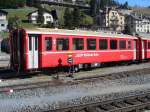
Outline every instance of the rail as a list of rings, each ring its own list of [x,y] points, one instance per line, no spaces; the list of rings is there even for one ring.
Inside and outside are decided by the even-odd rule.
[[[53,110],[49,110],[49,111],[56,112],[82,112],[80,111],[87,112],[129,112],[134,111],[138,112],[136,111],[142,112],[138,110],[140,110],[143,109],[141,110],[145,109],[149,110],[150,108],[150,92],[145,92],[147,93],[138,94],[125,97],[123,97],[111,100],[98,102],[83,104],[70,107],[62,108]]]

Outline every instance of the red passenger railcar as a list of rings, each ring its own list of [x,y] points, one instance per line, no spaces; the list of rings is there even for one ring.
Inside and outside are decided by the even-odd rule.
[[[11,67],[15,69],[24,70],[29,70],[46,68],[64,66],[69,66],[68,59],[72,58],[73,62],[73,65],[78,68],[79,66],[82,67],[86,65],[90,65],[97,66],[102,63],[111,62],[131,61],[144,59],[145,58],[150,58],[150,52],[146,52],[146,50],[145,49],[144,53],[146,53],[141,56],[143,50],[142,49],[143,45],[142,42],[147,42],[147,40],[143,40],[140,38],[135,37],[127,35],[117,34],[109,34],[97,32],[87,31],[72,30],[52,29],[46,29],[41,28],[32,30],[26,29],[18,29],[12,32],[11,37]],[[146,47],[146,45],[150,47],[150,44],[145,44]]]
[[[141,50],[142,56],[141,54],[142,58],[142,59],[146,59],[149,60],[150,58],[150,37],[140,37],[141,39],[141,47],[142,45]]]

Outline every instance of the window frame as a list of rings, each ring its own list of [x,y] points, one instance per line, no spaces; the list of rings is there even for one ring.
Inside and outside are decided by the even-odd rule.
[[[127,48],[127,41],[125,40],[119,40],[119,49],[122,50],[126,50]],[[124,46],[122,47],[120,42],[122,42],[125,41],[125,48]]]
[[[70,38],[67,36],[60,36],[56,38],[56,51],[66,51],[70,50]],[[59,50],[57,47],[57,40],[60,39],[68,39],[68,49],[66,50]]]
[[[118,50],[118,40],[116,39],[110,39],[109,43],[110,45],[110,50]],[[116,48],[111,48],[111,41],[116,41]]]
[[[86,46],[87,50],[97,50],[97,39],[95,38],[86,38]],[[88,40],[95,40],[95,49],[89,49],[88,46],[89,48],[88,44]],[[90,47],[91,47],[91,46],[90,45]]]
[[[53,49],[53,38],[51,37],[46,36],[44,40],[45,46],[45,51],[52,51]],[[49,39],[47,40],[51,39],[51,47],[49,48],[52,48],[48,50],[46,47],[46,39]]]
[[[34,50],[32,48],[32,43],[33,45],[32,41],[32,37],[31,36],[27,37],[29,38],[29,51],[30,51]]]
[[[85,49],[84,42],[85,44],[84,39],[83,37],[73,37],[72,40],[72,50],[79,50],[77,51],[82,50],[84,50]],[[82,49],[74,49],[74,39],[82,39],[83,41],[82,45]]]
[[[108,44],[109,40],[105,38],[101,38],[97,41],[99,41],[99,50],[108,50],[109,46],[108,48]],[[105,39],[106,43],[106,49],[104,49],[100,48],[100,44],[101,46],[100,41],[103,40],[104,41]]]
[[[147,45],[147,49],[150,49],[150,41],[148,41]]]
[[[132,49],[132,40],[128,40],[127,43],[127,49]],[[130,45],[129,47],[129,43],[130,41]]]

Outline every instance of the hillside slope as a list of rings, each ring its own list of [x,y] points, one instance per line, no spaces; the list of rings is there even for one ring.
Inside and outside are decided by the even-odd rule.
[[[150,8],[133,8],[133,11],[139,14],[141,14],[145,15],[150,16]]]

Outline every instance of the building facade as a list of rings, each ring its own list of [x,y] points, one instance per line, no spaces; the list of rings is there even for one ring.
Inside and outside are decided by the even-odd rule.
[[[0,10],[0,31],[6,31],[7,29],[8,23],[7,19],[7,15],[8,13],[2,10]]]
[[[136,33],[150,33],[150,17],[148,17],[141,15],[131,14],[133,15],[129,15],[126,19],[127,26],[130,28],[131,32]]]
[[[107,28],[111,30],[118,31],[120,32],[124,30],[125,26],[125,15],[120,12],[119,12],[115,9],[110,8],[106,8],[106,9],[100,11],[100,13],[97,20],[98,20],[100,26],[104,28]]]
[[[38,18],[39,10],[37,10],[28,14],[28,20],[30,23],[37,24],[38,23],[37,20]],[[52,23],[54,22],[54,19],[51,12],[49,11],[44,11],[43,14],[44,19],[44,23],[43,24],[45,25],[49,23],[49,22]]]

